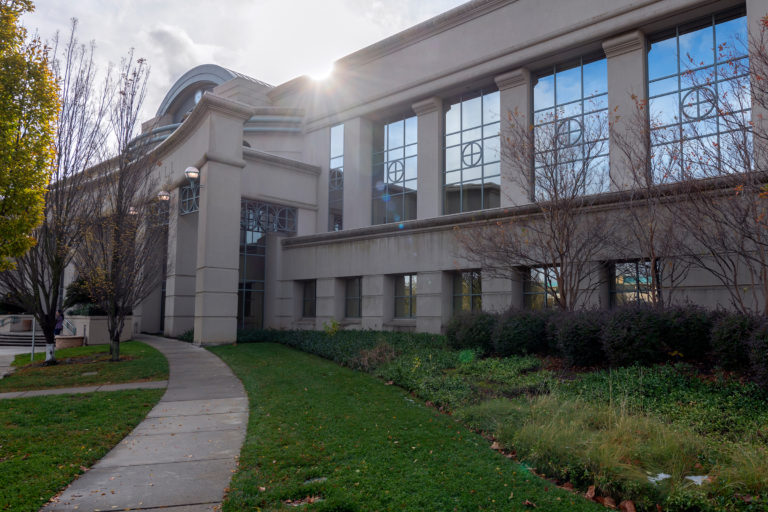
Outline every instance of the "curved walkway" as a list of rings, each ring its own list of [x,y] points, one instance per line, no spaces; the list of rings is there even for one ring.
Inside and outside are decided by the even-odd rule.
[[[42,510],[47,511],[141,510],[161,508],[170,512],[192,512],[212,510],[220,503],[237,464],[237,459],[246,433],[248,414],[248,400],[241,383],[218,357],[204,349],[171,339],[143,335],[134,337],[162,351],[169,361],[170,369],[168,388],[162,399],[135,430]]]

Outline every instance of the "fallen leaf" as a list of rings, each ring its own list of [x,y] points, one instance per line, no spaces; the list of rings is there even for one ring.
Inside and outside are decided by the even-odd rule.
[[[525,500],[523,503],[523,505],[528,507],[535,508],[536,508],[536,504],[528,500]]]
[[[586,498],[592,500],[590,499],[594,499],[595,495],[595,487],[593,484],[591,487],[590,485],[585,495]]]

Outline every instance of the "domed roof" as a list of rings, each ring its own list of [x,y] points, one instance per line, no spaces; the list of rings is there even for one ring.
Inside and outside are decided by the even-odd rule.
[[[213,87],[220,85],[233,79],[240,77],[267,87],[273,88],[270,85],[250,77],[214,64],[205,64],[193,68],[186,72],[175,82],[166,95],[161,103],[156,115],[161,116],[167,113],[171,106],[177,98],[184,95],[186,91],[192,88],[198,88],[207,85]]]

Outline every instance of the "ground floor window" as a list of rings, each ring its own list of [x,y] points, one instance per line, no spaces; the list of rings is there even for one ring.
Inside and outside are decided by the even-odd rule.
[[[407,274],[394,277],[394,316],[397,318],[415,318],[416,314],[416,298],[417,274]]]
[[[243,199],[241,203],[238,297],[238,327],[242,329],[260,329],[264,327],[264,301],[266,270],[266,232],[276,232],[295,233],[297,213],[295,208],[279,206],[251,200]]]
[[[481,274],[479,270],[474,270],[470,271],[463,271],[454,273],[453,286],[453,309],[454,313],[473,311],[480,311],[482,308],[482,295]]]
[[[314,318],[316,315],[316,280],[303,281],[302,308],[302,317],[307,318]]]
[[[628,262],[616,263],[612,264],[611,297],[611,306],[614,307],[635,302],[651,302],[652,282],[651,262],[647,260],[637,260]]]
[[[526,309],[537,310],[556,307],[559,297],[559,288],[554,267],[531,267],[526,270],[524,289],[524,304]]]
[[[345,318],[361,318],[362,288],[361,283],[362,279],[361,277],[346,278],[345,285]]]

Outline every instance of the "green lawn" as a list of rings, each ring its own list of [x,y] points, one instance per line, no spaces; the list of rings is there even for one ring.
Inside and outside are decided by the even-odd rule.
[[[164,380],[168,378],[168,363],[164,356],[157,350],[141,342],[132,341],[122,343],[120,348],[121,360],[117,363],[109,362],[109,345],[99,345],[57,350],[56,355],[59,364],[52,366],[41,366],[45,354],[36,354],[35,361],[30,363],[28,354],[17,355],[13,364],[17,368],[14,373],[0,380],[0,392],[95,385],[145,381]]]
[[[0,400],[0,509],[17,512],[36,511],[87,467],[104,455],[140,422],[163,394],[165,390],[131,390],[118,392],[49,396]]]
[[[523,466],[490,449],[486,440],[468,430],[454,419],[425,406],[398,387],[385,385],[381,380],[339,366],[331,362],[275,344],[254,344],[211,348],[213,352],[222,357],[242,380],[248,392],[252,407],[247,437],[241,454],[239,471],[233,477],[224,510],[290,510],[289,504],[309,498],[323,498],[305,506],[303,510],[368,511],[399,510],[419,511],[528,510],[531,502],[540,510],[557,511],[599,510],[603,508],[534,476]]]

